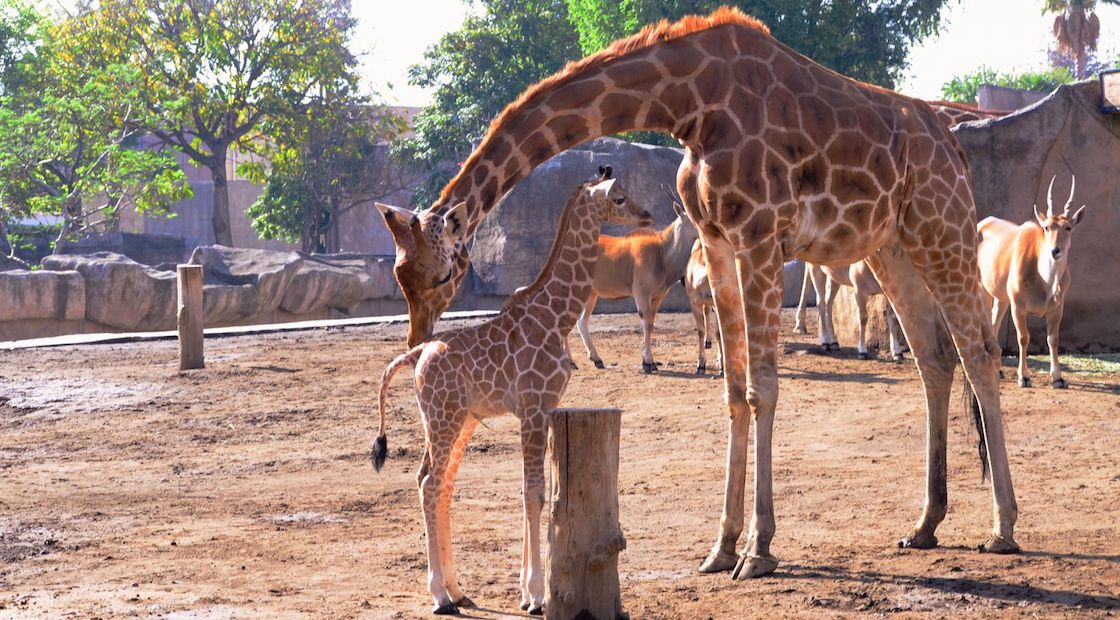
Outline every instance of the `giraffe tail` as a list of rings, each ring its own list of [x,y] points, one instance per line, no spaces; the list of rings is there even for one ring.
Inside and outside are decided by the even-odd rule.
[[[963,391],[963,397],[966,401],[966,407],[971,414],[974,426],[978,434],[978,449],[981,468],[981,481],[988,479],[990,468],[988,458],[985,434],[979,400],[966,376],[963,379],[964,386]]]
[[[386,410],[389,387],[395,374],[404,366],[414,366],[418,360],[423,350],[423,343],[391,361],[384,370],[381,377],[378,402],[379,416],[379,425],[378,434],[371,449],[371,458],[374,469],[379,472],[383,466],[387,457]]]

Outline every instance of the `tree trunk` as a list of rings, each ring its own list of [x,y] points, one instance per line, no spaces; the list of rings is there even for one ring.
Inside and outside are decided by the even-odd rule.
[[[327,233],[328,244],[327,242],[327,253],[336,253],[340,252],[340,240],[338,222],[338,215],[340,198],[336,195],[332,195],[330,199],[330,209],[329,216],[330,220],[328,224]]]
[[[70,235],[81,228],[82,209],[81,196],[70,196],[64,201],[62,213],[63,220],[60,226],[60,231],[55,241],[52,254],[58,255]]]
[[[548,542],[545,613],[550,620],[616,620],[627,617],[622,610],[618,569],[618,555],[627,545],[619,525],[618,492],[617,484],[621,414],[620,410],[567,409],[555,411],[550,417],[549,450],[551,456],[552,492]]]
[[[212,224],[214,235],[214,240],[216,244],[233,247],[233,243],[230,220],[228,181],[226,175],[227,152],[226,148],[215,148],[210,167],[213,181],[213,201]]]
[[[0,214],[0,255],[12,257],[13,253],[13,250],[8,237],[8,231],[4,215]]]

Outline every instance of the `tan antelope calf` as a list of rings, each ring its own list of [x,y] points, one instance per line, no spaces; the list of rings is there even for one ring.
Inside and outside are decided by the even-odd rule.
[[[566,202],[551,253],[538,278],[529,287],[511,296],[497,316],[481,324],[442,332],[393,360],[383,371],[379,393],[380,428],[371,453],[374,467],[380,471],[388,454],[385,413],[389,385],[396,372],[404,366],[415,365],[415,383],[425,440],[422,462],[417,477],[427,537],[428,587],[434,601],[436,614],[458,614],[458,608],[474,606],[459,588],[452,556],[450,509],[455,478],[472,433],[481,418],[512,413],[520,419],[523,463],[524,542],[520,582],[521,606],[532,614],[542,613],[544,592],[539,530],[545,491],[544,465],[549,413],[558,406],[570,378],[571,366],[566,342],[591,288],[596,242],[604,222],[632,224],[651,216],[627,198],[606,167],[599,177],[580,186]],[[406,215],[384,208],[386,221]]]
[[[680,280],[684,273],[692,246],[699,235],[675,199],[672,203],[677,217],[661,231],[638,230],[621,237],[601,235],[598,242],[599,249],[592,290],[578,323],[579,332],[589,358],[597,368],[604,368],[604,364],[591,341],[588,323],[599,298],[612,299],[634,298],[642,325],[643,338],[642,367],[644,372],[649,373],[657,369],[651,352],[651,338],[655,317],[670,288]]]
[[[698,337],[698,357],[696,374],[703,374],[706,370],[706,360],[705,349],[711,346],[711,338],[716,340],[717,366],[721,375],[723,371],[723,360],[720,346],[718,325],[712,321],[712,312],[715,307],[707,267],[707,263],[701,242],[697,240],[693,246],[685,274],[682,280],[696,324]]]
[[[1046,320],[1052,384],[1055,388],[1066,388],[1068,383],[1062,378],[1058,355],[1059,329],[1063,314],[1064,298],[1071,281],[1068,265],[1072,229],[1083,219],[1086,206],[1082,205],[1075,213],[1069,214],[1075,188],[1075,178],[1071,178],[1070,193],[1062,212],[1055,214],[1052,199],[1055,176],[1051,181],[1047,193],[1047,213],[1043,215],[1034,207],[1035,219],[1019,225],[994,217],[987,217],[978,224],[978,256],[982,287],[991,298],[993,327],[998,332],[1006,311],[1010,308],[1019,343],[1018,380],[1020,387],[1029,387],[1031,383],[1027,373],[1027,354],[1030,338],[1027,322],[1027,315],[1043,315]]]

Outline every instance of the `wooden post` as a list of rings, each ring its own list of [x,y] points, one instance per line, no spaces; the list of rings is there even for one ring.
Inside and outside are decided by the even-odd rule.
[[[627,546],[619,524],[618,492],[617,485],[621,412],[617,409],[562,409],[554,411],[550,419],[549,450],[551,457],[552,493],[548,541],[545,611],[547,618],[558,620],[617,620],[628,617],[622,610],[618,569],[618,554]]]
[[[203,329],[203,267],[199,265],[180,264],[177,268],[178,281],[178,307],[177,314],[180,370],[204,368]]]

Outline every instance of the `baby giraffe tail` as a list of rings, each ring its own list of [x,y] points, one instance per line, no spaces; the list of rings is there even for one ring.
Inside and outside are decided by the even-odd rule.
[[[387,457],[386,415],[386,409],[389,387],[392,379],[399,369],[404,366],[414,366],[423,350],[423,345],[421,344],[394,359],[384,370],[381,379],[378,403],[380,420],[378,434],[373,445],[371,455],[372,463],[376,471],[380,471]]]

